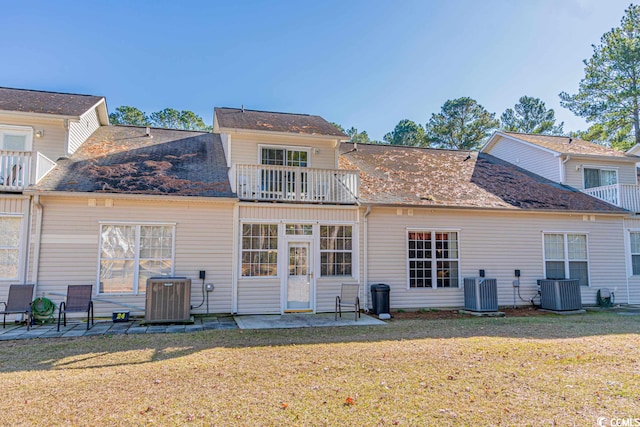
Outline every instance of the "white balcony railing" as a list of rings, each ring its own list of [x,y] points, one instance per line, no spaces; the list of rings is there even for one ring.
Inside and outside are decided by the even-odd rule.
[[[347,204],[355,203],[359,194],[359,171],[345,170],[319,169],[300,167],[294,167],[263,165],[236,165],[236,174],[235,178],[236,192],[241,199],[268,201],[280,201]]]
[[[614,205],[635,213],[640,213],[640,186],[631,184],[614,184],[612,185],[591,188],[582,190],[585,193]]]
[[[0,191],[11,192],[21,192],[31,184],[36,183],[55,167],[56,163],[45,156],[38,152],[10,151],[6,151],[0,150]],[[34,155],[35,157],[35,169],[34,166]]]
[[[32,153],[19,151],[0,151],[0,190],[5,191],[22,191],[30,182],[32,159]]]

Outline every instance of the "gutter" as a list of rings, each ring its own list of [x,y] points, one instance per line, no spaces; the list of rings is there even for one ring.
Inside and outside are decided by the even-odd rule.
[[[566,178],[566,163],[571,160],[571,155],[567,154],[565,159],[561,162],[561,172],[560,170],[561,176],[560,183],[563,184],[565,184]]]

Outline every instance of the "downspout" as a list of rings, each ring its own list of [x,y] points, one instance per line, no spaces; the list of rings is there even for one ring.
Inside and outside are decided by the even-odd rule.
[[[232,257],[232,264],[231,262],[232,270],[232,314],[237,314],[238,310],[238,286],[239,254],[238,250],[239,242],[239,202],[235,202],[233,209],[233,223],[232,230],[233,234]]]
[[[28,283],[29,259],[29,249],[31,233],[33,229],[33,208],[34,210],[33,201],[33,196],[29,196],[29,205],[27,221],[28,227],[25,233],[25,243],[23,247],[24,252],[22,257],[24,258],[23,273],[22,277],[23,279],[23,284]]]
[[[36,225],[34,247],[33,263],[32,272],[32,280],[34,284],[34,293],[36,292],[38,283],[38,277],[39,261],[41,241],[41,235],[43,212],[43,206],[40,202],[40,195],[35,195],[33,201],[33,206],[36,207]]]
[[[627,235],[627,231],[625,228],[626,219],[623,219],[622,227],[623,231],[623,241],[625,245],[625,276],[626,282],[627,300],[627,304],[631,304],[629,284],[629,275],[630,271],[629,267],[633,268],[628,264],[632,257],[627,252],[628,248],[630,248],[630,242],[627,242],[626,235]]]
[[[367,290],[368,282],[368,216],[371,212],[371,205],[367,205],[367,208],[363,216],[364,220],[364,227],[363,236],[364,240],[363,245],[364,254],[363,259],[364,266],[363,267],[364,275],[363,273],[364,285],[364,293],[363,297],[364,301],[365,312],[368,312],[368,288]]]
[[[560,182],[561,184],[565,184],[566,180],[566,164],[571,158],[571,156],[570,155],[566,155],[566,157],[561,163],[561,178]]]

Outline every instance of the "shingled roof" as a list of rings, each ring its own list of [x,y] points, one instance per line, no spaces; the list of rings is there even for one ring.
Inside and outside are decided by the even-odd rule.
[[[359,169],[361,179],[360,198],[363,203],[377,204],[508,209],[621,213],[626,211],[582,193],[572,188],[552,182],[487,154],[471,152],[382,145],[358,144],[356,151],[350,142],[341,145],[340,167],[347,169]]]
[[[261,111],[253,110],[215,107],[215,117],[220,128],[281,132],[339,137],[347,140],[348,136],[326,120],[319,116],[311,115]]]
[[[165,195],[215,197],[233,197],[228,178],[228,170],[219,134],[151,128],[151,137],[146,136],[145,128],[128,126],[102,126],[90,137],[71,158],[58,160],[58,165],[39,184],[32,188],[37,191],[50,191]]]
[[[46,114],[77,117],[84,113],[104,98],[99,96],[74,94],[10,88],[0,87],[0,111],[5,111]]]
[[[508,132],[500,132],[506,135],[556,152],[562,154],[587,155],[610,156],[623,158],[625,157],[634,158],[635,156],[605,146],[582,140],[576,138],[572,138],[564,136],[557,136]]]

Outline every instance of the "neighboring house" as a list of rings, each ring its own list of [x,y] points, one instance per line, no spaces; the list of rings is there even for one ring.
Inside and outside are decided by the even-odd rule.
[[[495,132],[481,151],[507,161],[553,181],[571,186],[600,199],[633,212],[640,212],[640,192],[636,169],[636,162],[640,161],[640,157],[600,145],[570,137],[504,132]]]
[[[192,279],[191,312],[249,313],[332,312],[342,283],[361,283],[363,306],[368,306],[369,284],[390,284],[392,308],[459,307],[464,303],[463,278],[478,276],[480,269],[498,280],[499,305],[514,305],[514,270],[521,270],[518,305],[527,305],[537,291],[537,278],[575,278],[581,282],[583,303],[593,305],[598,289],[605,287],[615,290],[618,303],[640,302],[640,228],[629,211],[589,195],[573,175],[580,172],[593,184],[597,173],[585,169],[598,169],[598,184],[617,185],[627,182],[627,169],[637,158],[614,152],[570,153],[559,139],[554,147],[528,141],[530,135],[496,133],[481,153],[349,143],[345,134],[319,116],[216,107],[213,133],[101,125],[81,144],[58,160],[55,168],[23,192],[24,207],[32,200],[31,232],[27,234],[31,251],[24,250],[24,273],[13,282],[37,282],[37,291],[58,302],[67,285],[93,283],[97,314],[106,315],[124,306],[138,316],[144,312],[146,278],[157,275],[182,276]],[[207,308],[203,284],[215,284]],[[607,171],[616,170],[616,184],[609,184]],[[523,147],[525,151],[514,158],[505,158]],[[532,162],[538,146],[542,157]]]
[[[0,88],[0,301],[6,301],[8,283],[27,282],[28,270],[28,254],[37,252],[30,239],[29,227],[33,220],[31,198],[23,192],[29,185],[37,183],[56,165],[57,159],[71,155],[99,126],[108,124],[106,103],[104,97],[6,88]]]

